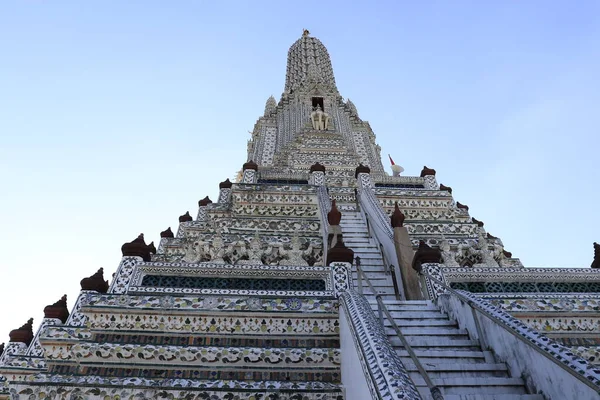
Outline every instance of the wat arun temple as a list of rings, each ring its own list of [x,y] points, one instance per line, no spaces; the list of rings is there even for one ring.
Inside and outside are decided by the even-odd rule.
[[[82,275],[80,295],[75,299],[57,296],[55,303],[45,306],[43,321],[30,320],[10,332],[10,341],[2,347],[0,359],[0,399],[120,399],[309,400],[426,399],[581,400],[600,399],[600,245],[590,245],[590,263],[579,268],[527,268],[503,246],[502,239],[487,233],[485,224],[470,215],[468,206],[455,200],[452,188],[437,181],[434,165],[424,166],[419,175],[409,176],[385,154],[385,168],[374,132],[350,100],[344,100],[337,87],[329,54],[323,43],[306,31],[288,50],[285,87],[281,99],[268,98],[263,115],[255,123],[237,179],[220,182],[218,198],[209,199],[199,192],[198,209],[179,216],[178,225],[160,232],[160,241],[149,243],[159,232],[140,236],[122,246],[120,263],[115,248],[115,266]]]

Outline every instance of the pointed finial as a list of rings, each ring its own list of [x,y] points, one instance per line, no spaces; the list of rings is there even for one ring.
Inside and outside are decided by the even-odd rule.
[[[153,254],[156,254],[156,248],[154,244],[154,242],[151,242],[147,247],[149,252]]]
[[[344,262],[352,264],[354,257],[354,251],[346,246],[340,238],[334,247],[330,248],[327,253],[327,265],[328,265],[334,262]]]
[[[105,281],[103,275],[103,268],[100,268],[96,273],[89,277],[82,279],[80,283],[81,287],[81,290],[87,290],[96,291],[100,293],[105,293],[108,291],[109,287],[108,281]]]
[[[370,174],[370,169],[369,167],[364,165],[361,163],[359,163],[359,165],[355,170],[355,178],[358,178],[358,174],[361,173],[365,173]]]
[[[443,191],[441,190],[448,191],[451,195],[452,193],[452,188],[448,186],[446,186],[442,184],[440,184],[439,189],[439,190]]]
[[[599,244],[595,242],[593,243],[594,249],[594,259],[591,265],[591,268],[600,268],[600,244]]]
[[[441,253],[439,249],[430,247],[424,240],[420,240],[418,249],[415,253],[413,259],[412,268],[418,272],[420,272],[422,268],[421,265],[424,263],[441,263]]]
[[[253,160],[247,161],[249,162],[244,163],[242,169],[245,170],[252,170],[257,171],[258,169],[258,165]]]
[[[436,170],[431,168],[429,168],[426,166],[424,166],[421,172],[420,177],[423,177],[431,175],[435,176],[436,174]]]
[[[328,213],[327,216],[328,221],[329,225],[334,226],[336,226],[340,224],[342,216],[341,212],[338,209],[336,203],[336,199],[332,200],[331,209]]]
[[[484,226],[484,222],[480,221],[473,217],[472,218],[472,222],[476,224],[480,227],[483,227]]]
[[[168,227],[167,230],[161,232],[160,235],[161,238],[174,238],[174,235],[170,227]]]
[[[32,326],[33,322],[33,318],[30,318],[26,323],[19,328],[11,331],[9,334],[9,342],[20,342],[29,345],[33,339],[34,335],[33,334]]]
[[[232,182],[231,182],[228,177],[225,181],[219,183],[219,188],[222,189],[231,188],[232,186]]]
[[[308,29],[303,29],[303,35],[301,36],[305,37],[310,35],[310,33]]]
[[[123,244],[121,248],[122,254],[123,257],[127,256],[140,257],[145,261],[150,261],[151,258],[149,249],[144,240],[144,235],[140,234],[137,238],[130,242]]]
[[[325,172],[325,166],[324,166],[318,162],[317,162],[311,166],[310,169],[310,173],[315,172]]]
[[[69,316],[69,312],[67,306],[67,295],[65,294],[56,302],[52,304],[45,307],[44,310],[44,318],[58,319],[64,324]]]
[[[403,223],[405,219],[405,215],[400,211],[397,200],[395,203],[395,208],[391,216],[391,224],[392,228],[401,227],[403,226]]]
[[[199,207],[207,206],[209,204],[213,203],[211,199],[207,196],[206,197],[200,200],[199,201],[198,203]]]
[[[193,220],[193,219],[189,213],[189,211],[186,211],[186,213],[178,217],[180,218],[178,219],[180,223],[187,222],[189,222]]]

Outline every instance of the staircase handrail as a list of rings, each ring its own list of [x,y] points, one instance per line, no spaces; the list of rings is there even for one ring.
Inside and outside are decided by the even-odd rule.
[[[381,253],[384,264],[384,272],[392,274],[392,278],[396,295],[400,299],[405,299],[402,282],[398,280],[400,276],[400,270],[396,262],[390,262],[397,259],[396,248],[394,242],[394,234],[388,218],[375,196],[372,189],[368,187],[362,187],[356,191],[357,208],[364,219],[367,226],[368,234],[376,241]],[[373,220],[376,225],[376,229],[372,229]]]
[[[326,186],[322,185],[317,187],[317,195],[319,203],[319,207],[321,212],[322,238],[323,244],[323,265],[327,265],[326,260],[328,249],[328,238],[329,234],[328,230],[329,228],[328,217],[327,219],[328,214],[331,209],[331,200]]]
[[[370,386],[373,399],[384,400],[393,400],[400,399],[413,400],[422,399],[415,385],[397,353],[393,347],[385,331],[385,327],[378,323],[371,307],[365,296],[358,293],[351,288],[340,295],[340,307],[346,316],[357,350],[362,354],[359,358],[366,378],[370,381]]]
[[[380,324],[384,327],[383,313],[390,322],[397,336],[408,353],[425,382],[434,400],[443,400],[444,398],[439,387],[435,385],[414,351],[408,342],[406,338],[388,310],[379,293],[376,290],[370,280],[362,270],[360,266],[360,258],[356,257],[356,264],[359,294],[363,295],[362,290],[362,280],[363,278],[375,296],[378,306],[378,312]]]
[[[600,393],[600,372],[596,372],[590,364],[582,358],[575,355],[567,350],[561,355],[559,360],[554,354],[557,347],[564,347],[558,344],[548,344],[552,340],[545,337],[502,310],[493,306],[489,303],[482,299],[478,298],[469,292],[458,290],[452,288],[442,281],[421,270],[419,273],[429,280],[443,288],[444,290],[457,298],[470,307],[474,314],[473,316],[480,341],[484,340],[480,325],[475,313],[475,311],[486,317],[504,329],[561,368],[591,388]],[[583,370],[578,370],[566,363],[579,365]],[[550,346],[554,347],[554,352],[548,350]],[[587,365],[587,370],[583,369]]]

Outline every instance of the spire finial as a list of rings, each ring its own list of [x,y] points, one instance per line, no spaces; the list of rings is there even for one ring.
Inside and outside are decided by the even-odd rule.
[[[310,33],[308,29],[303,29],[303,35],[302,35],[303,37],[311,35],[310,34]]]

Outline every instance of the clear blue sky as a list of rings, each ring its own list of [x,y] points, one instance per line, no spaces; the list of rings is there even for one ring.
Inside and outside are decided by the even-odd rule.
[[[216,199],[219,181],[234,177],[245,160],[248,135],[271,93],[279,100],[284,85],[287,50],[306,27],[326,45],[330,53],[340,93],[354,101],[362,118],[369,121],[385,154],[390,153],[409,175],[418,175],[423,165],[437,169],[438,181],[453,187],[456,200],[469,205],[473,216],[485,222],[487,231],[502,238],[507,249],[529,266],[590,266],[593,241],[600,241],[598,139],[600,92],[600,3],[596,1],[557,2],[549,1],[402,1],[353,3],[346,1],[253,2],[147,1],[29,1],[4,1],[0,5],[0,263],[2,274],[0,342],[31,316],[40,322],[43,307],[68,292],[71,307],[79,290],[79,280],[104,266],[108,279],[120,262],[120,246],[144,231],[148,240],[158,242],[160,230],[177,227],[177,217],[188,210],[195,216],[198,199],[208,195]]]

